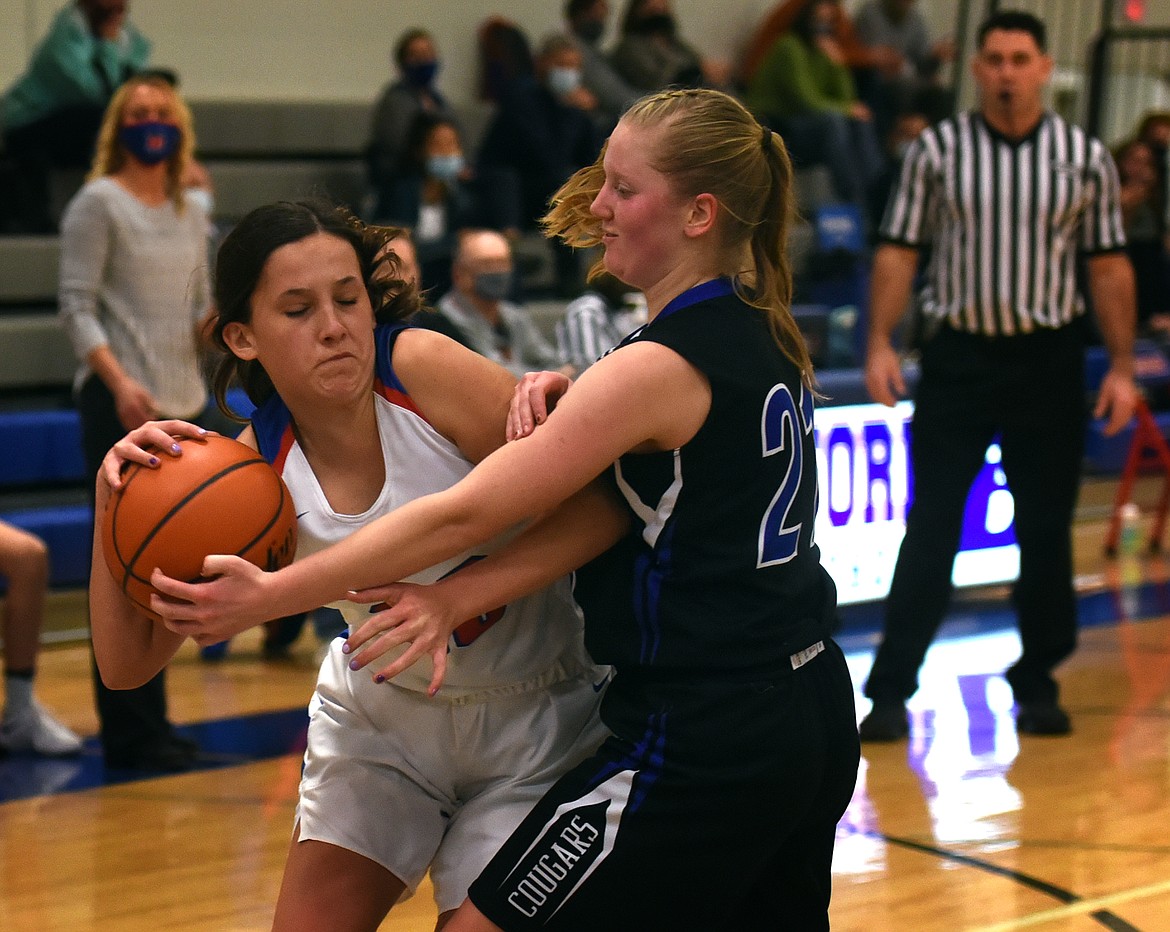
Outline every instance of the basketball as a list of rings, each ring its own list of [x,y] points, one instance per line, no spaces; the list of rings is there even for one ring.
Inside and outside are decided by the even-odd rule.
[[[180,439],[181,456],[160,455],[157,469],[132,464],[125,470],[123,487],[113,493],[107,505],[103,530],[103,553],[115,581],[134,604],[150,615],[151,573],[157,567],[169,577],[190,582],[199,581],[204,558],[211,554],[235,554],[269,572],[290,564],[295,553],[297,523],[291,497],[282,479],[255,450],[224,436],[210,436],[202,440]]]

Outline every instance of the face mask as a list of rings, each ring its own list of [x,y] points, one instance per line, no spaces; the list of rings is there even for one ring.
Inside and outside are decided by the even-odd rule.
[[[404,76],[408,83],[419,88],[428,88],[434,80],[439,69],[439,63],[436,59],[431,61],[405,65],[403,69]]]
[[[576,91],[581,86],[581,75],[579,70],[574,68],[553,67],[548,71],[547,80],[549,89],[556,97],[564,97]]]
[[[118,136],[120,143],[140,162],[147,165],[154,165],[167,159],[177,149],[181,136],[180,129],[176,125],[157,122],[145,122],[120,128]]]
[[[829,37],[833,35],[833,27],[832,23],[826,22],[813,23],[812,30],[812,34],[816,37]]]
[[[475,275],[473,288],[476,294],[485,300],[498,301],[504,299],[510,292],[512,281],[512,271],[497,271],[495,272],[485,272]]]
[[[589,45],[595,45],[601,38],[605,30],[605,25],[604,21],[594,20],[588,20],[578,25],[576,29],[576,36]]]
[[[428,174],[444,182],[449,183],[456,181],[463,170],[465,165],[463,156],[458,153],[443,155],[431,155],[426,158],[426,170]]]

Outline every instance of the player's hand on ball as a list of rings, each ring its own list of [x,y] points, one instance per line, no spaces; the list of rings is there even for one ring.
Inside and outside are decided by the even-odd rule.
[[[130,463],[138,463],[148,468],[157,468],[159,464],[158,454],[178,456],[181,450],[175,438],[201,439],[213,433],[185,421],[172,419],[160,421],[149,421],[128,433],[106,453],[100,471],[100,477],[105,479],[112,490],[122,486],[124,467]]]
[[[149,581],[156,591],[150,595],[150,609],[161,617],[168,629],[192,638],[201,645],[219,642],[270,619],[272,601],[266,586],[274,574],[266,572],[245,559],[232,555],[213,555],[205,558],[203,565],[204,581],[189,583],[171,578],[155,568]]]
[[[398,646],[408,644],[407,649],[392,662],[374,672],[375,682],[381,682],[395,677],[428,653],[432,659],[433,675],[427,694],[435,696],[445,677],[449,638],[461,620],[448,604],[438,597],[441,586],[420,586],[404,582],[350,593],[351,601],[377,604],[373,607],[380,610],[349,635],[342,649],[346,653],[355,655],[349,665],[352,670],[360,670]]]

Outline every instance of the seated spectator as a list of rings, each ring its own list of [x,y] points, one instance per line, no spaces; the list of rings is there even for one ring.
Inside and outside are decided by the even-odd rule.
[[[1163,182],[1158,173],[1155,154],[1149,145],[1138,138],[1122,145],[1114,154],[1121,185],[1121,205],[1127,243],[1126,249],[1134,269],[1137,291],[1138,331],[1160,336],[1164,340],[1170,337],[1170,256],[1167,252]]]
[[[430,33],[415,27],[403,33],[396,43],[393,58],[399,72],[399,78],[385,87],[374,109],[367,152],[369,179],[377,200],[381,198],[406,152],[409,134],[419,114],[425,113],[454,120],[454,114],[447,102],[435,87],[435,79],[440,66],[436,45]]]
[[[9,205],[2,225],[6,232],[50,233],[57,229],[51,209],[49,182],[51,170],[68,169],[83,173],[92,160],[97,133],[106,108],[115,90],[129,77],[146,66],[151,43],[127,20],[128,0],[74,0],[57,12],[48,32],[36,48],[26,70],[4,94],[0,116],[5,154],[13,164],[12,196],[16,203]]]
[[[403,162],[387,186],[374,214],[377,222],[411,229],[421,275],[420,287],[437,298],[450,288],[450,272],[458,231],[482,224],[471,171],[466,162],[458,128],[450,118],[420,113],[412,128]]]
[[[897,52],[900,60],[897,67],[872,70],[873,98],[870,103],[875,112],[879,136],[884,138],[899,115],[911,112],[923,113],[931,123],[951,114],[954,106],[954,92],[939,85],[940,67],[954,60],[956,52],[954,41],[947,39],[931,43],[923,14],[915,8],[916,0],[869,0],[857,11],[854,21],[855,34],[866,46],[887,48]]]
[[[1170,227],[1170,203],[1167,198],[1170,194],[1170,111],[1153,111],[1146,114],[1139,123],[1136,138],[1146,144],[1152,150],[1162,197],[1161,212]],[[1166,246],[1170,250],[1170,242]]]
[[[644,94],[657,91],[670,86],[705,86],[727,89],[732,71],[726,63],[706,58],[679,36],[677,25],[668,0],[629,0],[621,25],[621,38],[611,55],[614,68],[626,82]]]
[[[625,110],[641,95],[640,91],[624,80],[601,49],[600,42],[606,28],[609,12],[608,0],[568,0],[565,7],[565,15],[571,37],[575,40],[582,57],[582,85],[596,98],[597,104],[592,113],[602,137],[608,136]]]
[[[579,373],[589,367],[627,335],[647,320],[645,299],[640,293],[631,291],[630,287],[609,273],[603,272],[590,281],[586,291],[567,305],[564,318],[556,326],[557,346],[561,357]]]
[[[601,143],[581,92],[581,54],[572,38],[554,34],[541,45],[532,77],[519,75],[504,91],[478,153],[478,170],[485,221],[493,228],[505,231],[514,238],[523,230],[534,229],[547,208],[548,199],[571,174],[594,161]],[[581,276],[576,252],[562,244],[553,244],[557,265],[557,286],[560,293],[575,294],[579,289]]]
[[[865,217],[868,213],[870,192],[880,175],[884,164],[869,108],[857,98],[853,81],[840,47],[832,33],[838,5],[830,0],[817,0],[800,13],[791,31],[779,38],[750,85],[745,99],[760,118],[782,135],[797,166],[824,164],[829,170],[836,196],[842,201],[857,205]]]
[[[738,79],[743,88],[749,87],[759,68],[779,38],[791,30],[799,17],[815,0],[782,0],[761,22],[747,45],[740,64]],[[869,46],[863,43],[857,35],[852,21],[839,2],[834,5],[831,34],[839,47],[845,63],[850,69],[877,69],[888,73],[901,68],[901,57],[895,50],[884,46]]]
[[[471,349],[507,368],[519,377],[528,371],[560,368],[569,375],[573,374],[543,337],[525,309],[505,299],[511,291],[514,268],[510,244],[503,235],[491,230],[466,231],[460,236],[452,270],[452,289],[440,300],[436,312],[423,312],[414,319],[415,324],[445,333]]]
[[[44,542],[34,535],[0,520],[0,572],[7,584],[4,605],[2,630],[4,647],[4,686],[5,702],[0,720],[0,756],[9,752],[28,751],[47,756],[75,755],[81,751],[82,741],[38,702],[32,695],[49,575],[48,551]]]
[[[534,79],[536,67],[528,38],[522,29],[514,23],[502,17],[489,17],[481,26],[477,37],[479,65],[479,98],[486,103],[498,104],[503,98],[507,90],[519,79]]]

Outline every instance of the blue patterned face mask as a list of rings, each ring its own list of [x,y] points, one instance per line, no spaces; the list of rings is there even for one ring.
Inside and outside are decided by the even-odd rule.
[[[174,153],[180,143],[181,133],[177,125],[158,122],[145,122],[121,127],[118,134],[119,141],[137,160],[146,165],[154,165],[167,159]]]

